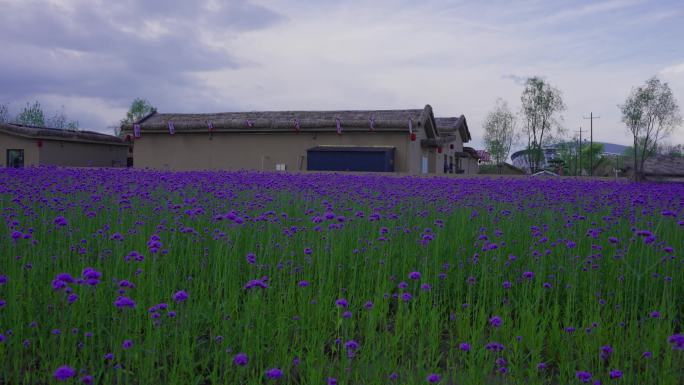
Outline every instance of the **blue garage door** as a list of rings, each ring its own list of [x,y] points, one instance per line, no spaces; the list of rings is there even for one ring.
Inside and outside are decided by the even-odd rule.
[[[392,147],[352,147],[320,146],[312,148],[307,151],[307,170],[316,171],[351,171],[374,172],[394,172],[394,161],[395,149]]]

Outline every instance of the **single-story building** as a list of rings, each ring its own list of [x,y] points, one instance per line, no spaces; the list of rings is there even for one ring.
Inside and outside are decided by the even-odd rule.
[[[518,168],[509,163],[505,162],[501,164],[494,164],[480,165],[479,174],[488,175],[524,175],[525,171]]]
[[[0,123],[0,166],[6,167],[44,166],[46,165],[84,167],[125,167],[129,160],[130,144],[118,137],[90,131],[78,131],[21,125],[12,123]]]
[[[471,139],[465,117],[452,118],[448,123],[434,117],[431,106],[427,105],[422,109],[333,111],[277,111],[183,114],[154,112],[134,124],[122,124],[122,132],[134,142],[134,168],[182,170],[217,169],[234,170],[238,169],[294,171],[317,170],[352,171],[380,171],[414,173],[445,173],[458,171],[455,160],[463,150],[462,143]]]
[[[447,138],[451,139],[449,149],[454,151],[444,155],[443,160],[443,166],[446,170],[445,173],[470,174],[478,174],[478,155],[477,151],[470,147],[464,147],[464,143],[468,142],[472,139],[465,118],[462,114],[460,117],[451,117],[435,118],[439,133],[441,138]]]
[[[644,163],[644,179],[651,181],[674,182],[684,182],[684,157],[662,155],[658,155],[646,159]],[[629,178],[634,178],[633,161],[629,160],[625,160],[625,176]]]

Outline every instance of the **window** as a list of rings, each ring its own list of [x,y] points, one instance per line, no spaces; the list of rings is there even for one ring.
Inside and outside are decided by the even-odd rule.
[[[276,171],[286,171],[286,165],[284,164],[276,164]]]
[[[7,152],[6,163],[7,167],[20,168],[24,167],[24,149],[8,149]]]

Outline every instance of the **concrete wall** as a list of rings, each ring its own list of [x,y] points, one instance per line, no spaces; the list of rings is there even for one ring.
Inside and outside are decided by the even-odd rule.
[[[2,167],[6,167],[7,157],[7,149],[24,149],[24,166],[26,167],[39,165],[39,149],[35,140],[23,138],[11,135],[0,133],[0,164]]]
[[[85,167],[125,167],[128,153],[128,147],[104,144],[43,140],[43,145],[40,151],[40,165],[72,166]]]
[[[338,135],[334,133],[270,133],[266,134],[250,133],[214,133],[210,140],[209,132],[198,133],[156,134],[145,133],[134,142],[134,167],[176,170],[220,169],[231,170],[240,169],[275,170],[277,164],[285,164],[287,171],[306,170],[307,149],[322,145],[395,146],[395,172],[420,173],[420,136],[417,131],[417,141],[411,142],[408,133],[349,132]]]

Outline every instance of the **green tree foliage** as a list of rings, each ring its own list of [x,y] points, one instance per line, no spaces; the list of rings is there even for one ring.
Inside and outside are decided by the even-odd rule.
[[[132,103],[127,113],[126,118],[122,119],[119,126],[114,128],[114,132],[116,136],[122,136],[122,126],[126,124],[131,124],[139,121],[151,113],[157,111],[156,107],[152,106],[146,99],[136,98]]]
[[[682,120],[677,102],[668,84],[660,81],[656,76],[647,80],[645,84],[632,90],[624,104],[618,106],[622,114],[622,120],[633,136],[632,154],[635,179],[643,179],[643,166],[646,160],[656,152],[659,141],[666,137],[677,127],[681,124]]]
[[[563,161],[564,175],[591,175],[591,165],[593,164],[595,170],[601,165],[610,160],[603,156],[604,149],[604,145],[600,143],[592,143],[594,144],[584,143],[580,144],[576,142],[564,142],[556,146],[557,150],[558,158]]]
[[[542,149],[544,144],[544,139],[547,139],[555,131],[560,134],[562,131],[562,117],[559,115],[565,108],[561,93],[558,89],[552,86],[539,77],[533,77],[527,79],[521,98],[523,122],[522,127],[523,133],[527,138],[527,147],[529,156],[528,161],[533,173],[539,170],[541,161],[543,157]]]
[[[507,103],[501,99],[497,99],[494,109],[486,116],[483,126],[485,131],[484,140],[486,149],[490,153],[496,164],[502,164],[508,158],[512,145],[516,139],[516,134],[515,129],[516,123],[516,119],[514,115],[510,110]]]
[[[121,125],[134,123],[140,120],[152,112],[156,112],[156,108],[150,104],[146,99],[136,98],[132,103],[127,114],[126,118],[121,120]]]
[[[658,151],[658,147],[652,144],[645,148],[645,138],[639,137],[636,142],[636,152],[634,146],[629,146],[623,151],[623,155],[631,161],[637,160],[637,164],[640,164],[642,155],[643,154],[648,158],[657,155]],[[634,157],[636,153],[636,158]]]
[[[27,103],[26,105],[15,118],[15,122],[22,125],[45,127],[45,119],[43,111],[39,102],[36,101],[32,104]]]

